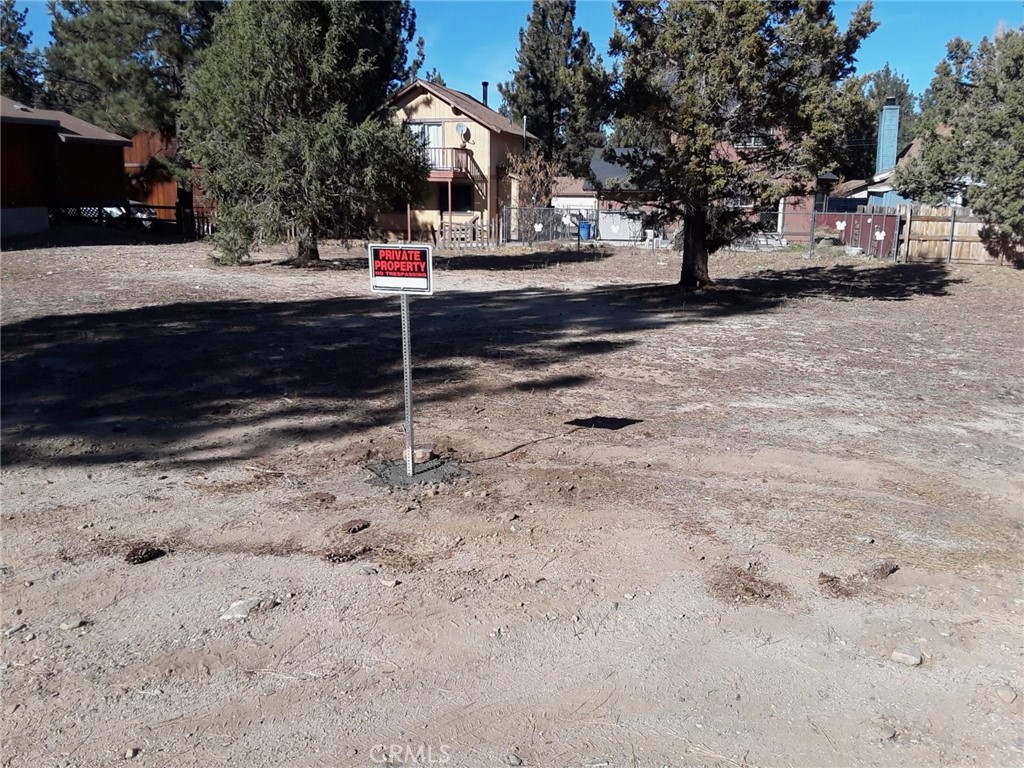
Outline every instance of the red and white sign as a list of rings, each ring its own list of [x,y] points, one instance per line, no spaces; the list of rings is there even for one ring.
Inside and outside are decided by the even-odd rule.
[[[370,244],[369,249],[370,283],[371,291],[383,293],[403,293],[425,295],[432,295],[432,246],[427,244]]]

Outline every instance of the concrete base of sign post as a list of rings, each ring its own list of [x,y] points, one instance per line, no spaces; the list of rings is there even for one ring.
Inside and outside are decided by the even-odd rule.
[[[461,467],[458,463],[438,458],[433,458],[424,463],[416,465],[414,474],[410,477],[407,473],[405,459],[388,461],[366,467],[373,474],[367,481],[373,485],[394,488],[409,488],[417,485],[448,482],[460,478],[468,477],[472,474]]]

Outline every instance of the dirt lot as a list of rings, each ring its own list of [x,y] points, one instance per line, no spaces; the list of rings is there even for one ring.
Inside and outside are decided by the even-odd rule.
[[[301,271],[277,265],[271,252],[243,269],[211,267],[204,246],[111,245],[6,251],[3,255],[2,765],[9,766],[505,766],[1011,766],[1024,762],[1022,535],[1024,273],[1004,268],[910,267],[802,254],[719,254],[711,267],[723,287],[700,299],[674,296],[677,256],[643,251],[474,254],[436,261],[437,296],[412,301],[417,438],[473,474],[465,479],[397,491],[371,484],[367,465],[400,457],[403,443],[398,301],[369,294],[363,257],[326,248],[333,269]],[[143,543],[168,554],[138,565],[124,561],[127,550]],[[232,602],[262,599],[246,619],[221,620]],[[912,667],[891,657],[905,643],[924,663]],[[353,518],[371,525],[348,534]]]

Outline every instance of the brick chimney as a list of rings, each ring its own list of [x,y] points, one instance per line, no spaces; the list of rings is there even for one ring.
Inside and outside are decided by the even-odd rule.
[[[489,85],[488,81],[482,81],[482,101],[485,106],[489,105],[488,104],[488,85]]]
[[[891,170],[895,167],[898,148],[898,139],[900,119],[900,107],[894,97],[888,97],[882,109],[880,116],[877,140],[875,174],[877,175]]]

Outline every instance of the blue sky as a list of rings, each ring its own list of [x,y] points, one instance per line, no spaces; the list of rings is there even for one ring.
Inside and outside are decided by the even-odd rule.
[[[984,36],[991,37],[1001,20],[1009,27],[1024,26],[1024,1],[1015,0],[881,0],[874,4],[874,18],[882,24],[863,45],[858,56],[858,73],[865,73],[881,68],[886,62],[910,81],[912,91],[919,94],[929,85],[935,67],[944,54],[946,42],[958,35],[974,43]],[[480,97],[482,80],[491,82],[489,103],[495,107],[499,101],[495,84],[510,79],[509,71],[514,68],[519,29],[523,26],[532,4],[527,0],[412,0],[417,13],[417,33],[425,39],[426,71],[436,66],[449,86]],[[604,55],[613,27],[611,3],[606,0],[578,0],[576,24],[588,30],[597,50]],[[15,5],[29,8],[28,24],[35,45],[45,46],[49,39],[49,21],[44,0],[21,0]],[[836,17],[843,26],[858,3],[839,0],[836,4]]]

